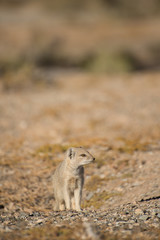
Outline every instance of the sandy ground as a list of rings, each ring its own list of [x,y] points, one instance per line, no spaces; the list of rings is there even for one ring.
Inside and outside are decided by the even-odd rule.
[[[70,146],[85,146],[96,158],[96,163],[86,167],[85,172],[86,179],[84,188],[82,209],[85,209],[83,213],[88,214],[88,219],[98,227],[97,238],[108,239],[106,233],[113,235],[118,234],[125,238],[129,233],[129,238],[145,239],[156,239],[160,237],[158,231],[160,224],[158,212],[160,207],[160,161],[159,157],[160,145],[160,73],[151,73],[116,76],[98,75],[69,72],[53,74],[54,83],[48,89],[30,90],[18,92],[2,92],[0,97],[0,185],[1,223],[0,227],[2,239],[9,239],[12,235],[4,235],[13,232],[16,239],[21,239],[16,233],[16,229],[34,229],[37,224],[31,224],[31,220],[26,218],[26,224],[21,226],[20,221],[14,222],[9,216],[19,219],[21,215],[34,216],[35,212],[39,213],[40,219],[44,219],[43,214],[56,220],[54,227],[68,224],[76,229],[76,219],[74,224],[70,213],[60,213],[56,216],[64,216],[64,220],[58,220],[53,211],[54,200],[52,190],[51,177],[56,166],[64,158],[65,150]],[[146,215],[146,211],[150,211],[150,220],[144,217],[145,232],[139,223],[137,233],[130,227],[125,233],[123,225],[114,231],[116,220],[108,219],[110,226],[96,219],[100,219],[100,215],[114,216],[120,211],[128,207],[129,217],[135,207],[143,211],[136,215],[142,217]],[[63,223],[69,215],[68,222]],[[27,234],[22,232],[21,237]],[[151,213],[155,211],[157,209],[155,215]],[[83,214],[79,217],[83,220]],[[88,228],[85,224],[86,233]],[[90,239],[95,238],[94,234]],[[132,219],[128,217],[128,222]],[[42,220],[42,225],[46,224]]]

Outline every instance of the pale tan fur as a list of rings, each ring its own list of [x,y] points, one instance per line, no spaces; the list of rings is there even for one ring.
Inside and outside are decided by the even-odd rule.
[[[55,211],[68,209],[73,209],[79,211],[82,209],[80,207],[82,195],[82,190],[84,182],[84,170],[83,166],[90,163],[94,161],[95,159],[88,151],[81,147],[76,148],[72,147],[67,150],[66,157],[59,165],[56,169],[53,176],[53,187],[54,191],[55,203],[54,209]]]

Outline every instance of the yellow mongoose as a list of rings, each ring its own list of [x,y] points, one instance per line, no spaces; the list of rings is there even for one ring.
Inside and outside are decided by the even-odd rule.
[[[84,170],[83,166],[90,163],[94,161],[95,159],[89,152],[82,147],[78,147],[78,148],[73,147],[68,149],[64,161],[62,161],[56,169],[53,176],[53,184],[55,201],[55,205],[54,209],[55,211],[68,209],[73,209],[79,211],[81,210],[80,205],[81,204],[82,190],[84,182]]]

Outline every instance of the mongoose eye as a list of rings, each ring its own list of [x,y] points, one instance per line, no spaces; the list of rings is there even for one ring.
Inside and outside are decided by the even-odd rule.
[[[82,157],[86,157],[86,154],[81,154],[80,156]]]

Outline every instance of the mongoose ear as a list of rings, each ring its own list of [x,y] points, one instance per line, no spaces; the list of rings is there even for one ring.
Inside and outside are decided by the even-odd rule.
[[[73,148],[69,148],[67,152],[67,156],[71,159],[75,156],[75,152],[74,152]]]

